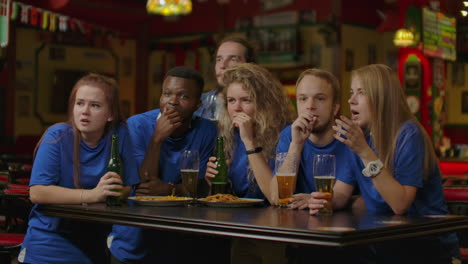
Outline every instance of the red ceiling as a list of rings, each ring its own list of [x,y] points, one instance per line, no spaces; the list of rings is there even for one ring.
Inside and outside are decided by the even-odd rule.
[[[180,17],[176,22],[169,22],[160,16],[147,14],[145,9],[147,0],[19,0],[24,3],[72,17],[94,24],[112,29],[128,36],[135,37],[144,23],[149,25],[150,36],[160,36],[209,32],[220,32],[224,30],[230,30],[234,28],[236,19],[240,17],[251,17],[257,15],[267,14],[268,12],[261,10],[261,0],[230,0],[228,4],[219,5],[217,0],[192,0],[193,6],[193,12],[189,15]],[[377,10],[385,11],[396,8],[401,15],[402,9],[411,4],[421,6],[428,5],[429,0],[341,0],[342,9],[340,18],[342,22],[370,25],[377,27],[382,21],[377,14]],[[276,9],[270,12],[277,12],[295,10],[317,10],[317,21],[329,21],[330,15],[333,11],[333,1],[294,0],[292,4],[280,9]],[[441,10],[456,9],[456,0],[440,0]],[[395,4],[387,4],[385,3],[398,2]]]

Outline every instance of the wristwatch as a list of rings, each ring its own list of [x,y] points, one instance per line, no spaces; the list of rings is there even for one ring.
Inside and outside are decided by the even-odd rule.
[[[362,170],[362,174],[367,177],[372,178],[376,177],[381,171],[382,170],[384,166],[381,160],[379,159],[378,159],[368,163],[366,167]]]
[[[263,148],[262,147],[258,147],[253,149],[247,150],[246,151],[246,155],[255,154],[253,153],[258,153],[262,152]]]

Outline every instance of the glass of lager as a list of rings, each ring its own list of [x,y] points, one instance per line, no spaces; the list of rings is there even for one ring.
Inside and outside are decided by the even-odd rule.
[[[191,198],[196,199],[197,195],[198,176],[199,172],[199,154],[197,150],[185,150],[182,154],[180,158],[180,166],[182,182],[184,192],[186,196]]]
[[[295,190],[296,182],[297,162],[293,156],[287,157],[287,152],[276,152],[275,167],[275,174],[277,181],[278,185],[279,207],[289,207],[292,201],[290,201]]]
[[[321,214],[332,214],[333,212],[332,206],[333,188],[335,181],[335,173],[336,169],[335,160],[335,155],[325,154],[318,154],[314,156],[313,165],[313,173],[316,191],[323,193],[327,202],[324,206],[320,211]]]

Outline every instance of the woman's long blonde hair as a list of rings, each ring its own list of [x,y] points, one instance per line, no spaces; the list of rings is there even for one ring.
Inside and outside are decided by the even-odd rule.
[[[223,77],[223,82],[225,86],[223,93],[226,97],[228,86],[233,83],[237,83],[241,84],[243,88],[251,97],[255,106],[255,138],[258,145],[263,148],[262,154],[266,160],[274,159],[277,144],[281,130],[293,121],[293,110],[291,102],[280,83],[269,71],[262,67],[255,64],[247,63],[241,63],[225,71]],[[238,142],[234,142],[234,131],[232,125],[232,121],[227,110],[227,100],[225,100],[224,105],[219,124],[219,134],[224,137],[226,158],[230,160],[232,157],[234,149]]]
[[[424,162],[425,180],[429,174],[437,165],[437,159],[430,138],[420,123],[411,112],[406,101],[406,97],[396,74],[390,67],[382,64],[373,64],[354,70],[351,77],[352,79],[357,78],[361,83],[362,88],[367,98],[370,109],[371,120],[368,129],[378,156],[382,159],[386,167],[393,171],[393,164],[395,153],[397,138],[404,123],[410,121],[415,123],[423,135],[425,150]]]
[[[115,79],[94,73],[89,73],[78,80],[71,91],[68,103],[68,119],[67,123],[72,126],[74,139],[73,146],[73,172],[74,184],[76,188],[81,188],[80,173],[80,156],[79,158],[80,148],[81,134],[74,121],[73,114],[77,91],[82,86],[86,85],[100,88],[104,93],[112,115],[114,120],[106,123],[105,129],[103,135],[104,136],[110,131],[117,127],[121,123],[125,123],[125,118],[124,118],[121,110],[118,89],[118,85]],[[34,151],[34,155],[36,154],[45,134],[44,134],[37,144]],[[45,142],[51,144],[60,141],[67,132],[66,132],[55,142]]]

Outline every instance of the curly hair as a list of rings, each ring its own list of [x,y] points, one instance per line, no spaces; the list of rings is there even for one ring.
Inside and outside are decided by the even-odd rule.
[[[266,160],[274,159],[277,144],[281,130],[293,121],[294,117],[294,113],[290,99],[287,96],[281,84],[269,71],[262,67],[255,64],[247,63],[242,63],[226,70],[223,76],[223,81],[225,85],[223,93],[226,95],[230,85],[234,83],[241,84],[244,90],[249,94],[255,106],[255,113],[254,117],[256,125],[255,138],[258,145],[263,147],[263,155]],[[232,121],[227,110],[227,103],[225,99],[221,116],[218,124],[220,135],[224,137],[226,158],[231,160],[235,147],[238,143],[234,141],[234,130],[232,126]]]

